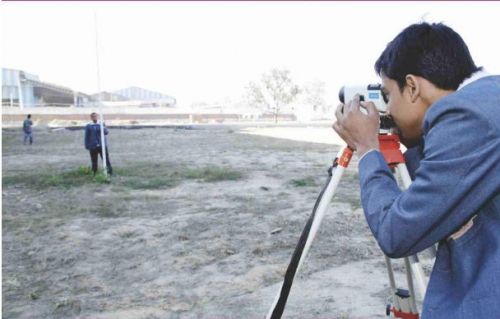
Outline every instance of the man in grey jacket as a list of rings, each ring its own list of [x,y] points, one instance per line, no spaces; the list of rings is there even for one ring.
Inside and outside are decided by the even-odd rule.
[[[99,154],[102,160],[103,156],[102,153],[101,130],[101,125],[97,121],[97,113],[93,112],[90,116],[92,123],[87,124],[85,131],[85,148],[89,151],[91,159],[93,173],[96,174],[98,166],[98,158]],[[108,150],[107,143],[105,149],[107,171],[109,175],[112,175],[112,167],[110,162]],[[104,130],[104,136],[108,135],[108,130],[103,124]]]
[[[359,101],[359,97],[338,107],[333,128],[359,155],[359,173],[362,203],[368,224],[380,247],[389,257],[396,258],[413,255],[439,242],[438,252],[425,297],[422,315],[422,319],[441,318],[500,318],[500,91],[500,76],[491,76],[475,65],[466,45],[457,33],[443,24],[420,23],[409,26],[390,42],[375,64],[375,69],[382,79],[383,91],[388,99],[388,112],[394,119],[404,144],[411,149],[406,158],[414,180],[410,188],[405,191],[400,190],[379,149],[378,138],[379,115],[373,104]],[[361,113],[360,107],[367,108],[368,115]]]

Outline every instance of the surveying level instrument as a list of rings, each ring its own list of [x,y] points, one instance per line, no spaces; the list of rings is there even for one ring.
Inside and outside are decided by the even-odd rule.
[[[329,175],[325,186],[318,196],[311,215],[304,228],[293,254],[289,265],[286,271],[283,283],[265,319],[278,319],[282,316],[293,281],[308,252],[331,200],[334,195],[342,176],[352,157],[353,150],[346,146],[340,150],[328,171]],[[416,301],[416,290],[423,301],[427,285],[427,281],[417,255],[404,258],[408,290],[397,288],[394,275],[391,259],[385,256],[393,303],[387,306],[386,314],[396,318],[411,319],[419,319],[419,314]],[[394,134],[379,134],[380,151],[383,155],[385,160],[393,172],[399,175],[405,190],[411,183],[411,178],[408,172],[400,146],[399,136]]]
[[[374,104],[377,110],[382,114],[386,113],[388,100],[385,94],[383,93],[381,84],[377,83],[378,84],[369,84],[365,86],[344,86],[340,89],[339,94],[339,100],[343,103],[352,100],[355,95],[358,94],[361,102],[362,101],[375,103]]]

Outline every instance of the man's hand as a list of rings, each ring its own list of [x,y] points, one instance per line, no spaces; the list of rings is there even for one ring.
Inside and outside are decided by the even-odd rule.
[[[379,129],[379,115],[375,105],[371,102],[359,102],[359,95],[355,95],[353,100],[344,105],[345,104],[340,104],[337,108],[335,115],[337,120],[332,127],[339,135],[353,150],[357,151],[359,158],[371,149],[379,149],[378,135]],[[360,107],[366,108],[368,114],[366,115],[361,112]]]

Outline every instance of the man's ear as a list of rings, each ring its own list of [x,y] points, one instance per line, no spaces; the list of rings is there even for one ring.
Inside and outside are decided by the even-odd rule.
[[[413,104],[420,96],[421,92],[421,84],[418,77],[414,75],[410,74],[409,74],[405,76],[406,87],[408,88],[408,92],[410,99],[410,100]]]

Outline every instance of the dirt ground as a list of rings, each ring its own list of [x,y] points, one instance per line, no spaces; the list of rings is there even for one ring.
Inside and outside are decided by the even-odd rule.
[[[327,169],[340,146],[257,135],[257,129],[219,126],[214,128],[192,129],[159,128],[134,130],[112,129],[109,138],[110,157],[115,172],[109,184],[94,180],[83,171],[90,163],[88,152],[83,148],[83,131],[37,129],[34,133],[35,143],[31,146],[22,145],[21,131],[3,130],[2,251],[3,318],[264,318],[279,288],[291,255],[316,199],[327,177]],[[360,206],[355,159],[344,177],[304,265],[296,279],[284,314],[284,318],[384,318],[388,293],[388,281],[383,257],[369,231]],[[315,127],[311,132],[327,132],[327,127]],[[296,128],[304,136],[308,135],[307,128]]]

